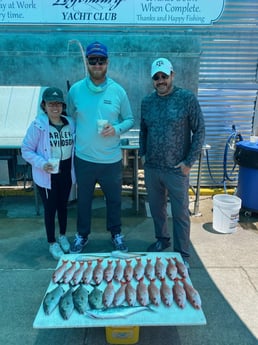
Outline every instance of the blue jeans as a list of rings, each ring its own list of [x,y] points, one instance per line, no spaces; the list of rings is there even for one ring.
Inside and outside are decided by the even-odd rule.
[[[92,202],[96,183],[99,184],[105,196],[106,204],[106,228],[113,235],[117,234],[121,232],[121,202],[122,180],[122,165],[121,161],[110,164],[94,163],[83,160],[75,156],[75,168],[78,190],[77,215],[77,230],[80,235],[86,237],[91,233],[91,222]]]
[[[162,238],[170,238],[170,233],[168,229],[167,204],[167,195],[169,197],[171,204],[173,231],[173,241],[174,251],[181,253],[182,257],[186,258],[190,256],[189,252],[190,238],[190,225],[189,202],[188,189],[189,191],[189,176],[184,176],[179,168],[172,171],[166,172],[156,169],[152,169],[145,166],[145,183],[148,195],[149,205],[155,228],[155,235],[157,239]]]

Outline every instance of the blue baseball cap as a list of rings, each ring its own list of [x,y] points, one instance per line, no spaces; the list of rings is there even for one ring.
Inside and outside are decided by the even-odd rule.
[[[87,46],[86,51],[86,57],[91,56],[102,56],[107,58],[108,57],[107,48],[104,44],[101,43],[96,41]]]

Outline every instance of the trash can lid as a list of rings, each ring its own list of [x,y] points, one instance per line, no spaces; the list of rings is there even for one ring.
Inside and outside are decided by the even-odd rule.
[[[241,148],[247,150],[254,151],[258,151],[258,143],[256,143],[248,141],[241,141],[237,143],[236,142],[236,147]]]
[[[247,141],[241,141],[236,144],[236,149],[234,153],[234,157],[235,163],[242,167],[250,168],[254,169],[258,169],[258,147],[257,143],[255,143]]]

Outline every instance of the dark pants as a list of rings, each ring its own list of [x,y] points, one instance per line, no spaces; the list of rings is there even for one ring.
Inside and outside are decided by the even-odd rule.
[[[170,233],[168,229],[167,216],[167,195],[169,197],[171,204],[173,231],[173,237],[174,251],[179,252],[185,258],[189,257],[190,231],[189,197],[188,195],[189,185],[189,176],[184,176],[178,168],[175,171],[165,172],[158,170],[145,167],[145,182],[147,190],[150,209],[153,220],[154,221],[155,233],[156,238],[170,238]]]
[[[65,235],[67,226],[67,203],[68,201],[72,183],[71,176],[71,170],[67,171],[62,171],[58,174],[51,174],[51,189],[47,189],[37,186],[40,195],[43,203],[44,209],[44,216],[47,239],[50,244],[56,241],[55,234],[55,218],[56,212],[58,217],[59,229],[60,235]]]
[[[122,166],[121,161],[110,164],[104,164],[88,162],[77,157],[75,157],[75,169],[78,189],[77,218],[77,230],[80,235],[86,237],[91,233],[91,220],[92,202],[96,183],[99,184],[104,194],[106,202],[106,210],[107,214],[106,223],[106,229],[112,233],[112,235],[117,234],[121,232],[121,200],[122,178]]]

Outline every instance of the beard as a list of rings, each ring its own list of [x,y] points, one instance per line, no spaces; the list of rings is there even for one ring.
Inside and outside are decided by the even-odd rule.
[[[155,88],[157,92],[160,96],[164,96],[168,94],[172,91],[173,86],[172,82],[163,82],[165,83],[161,83],[155,86]]]
[[[106,74],[107,69],[105,68],[101,68],[103,69],[89,69],[89,74],[92,80],[97,82],[101,82],[104,81]]]

